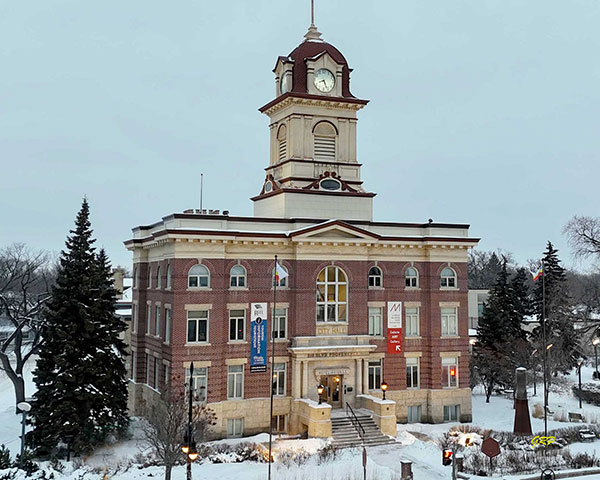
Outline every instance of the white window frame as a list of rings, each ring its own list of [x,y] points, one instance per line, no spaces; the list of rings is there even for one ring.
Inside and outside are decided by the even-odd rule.
[[[405,288],[418,288],[419,284],[419,273],[417,269],[413,266],[409,266],[406,270],[405,275]],[[413,272],[410,271],[414,271],[414,274],[408,274]]]
[[[165,307],[165,330],[164,343],[166,344],[170,344],[171,342],[172,316],[172,312],[170,308]]]
[[[419,357],[406,357],[406,389],[420,389],[420,361]],[[414,382],[414,376],[416,370],[416,386]]]
[[[381,359],[377,360],[370,360],[368,363],[368,391],[375,391],[380,390],[381,384],[383,380],[383,363]]]
[[[441,337],[454,337],[458,336],[458,307],[441,307]]]
[[[161,308],[160,304],[156,304],[158,305],[155,305],[155,336],[159,338],[163,337],[162,336],[160,320],[161,322]]]
[[[422,405],[411,405],[407,406],[407,423],[420,423],[422,420]],[[419,418],[415,419],[415,416]],[[412,409],[416,409],[416,411],[414,410]]]
[[[151,355],[148,353],[145,354],[146,372],[146,379],[145,383],[149,388],[150,386],[150,361]]]
[[[159,265],[157,266],[156,283],[156,289],[160,289],[162,288],[161,273],[161,266]]]
[[[286,431],[287,415],[283,414],[285,415],[275,415],[272,417],[272,421],[271,425],[272,433],[282,433]]]
[[[195,289],[203,289],[210,288],[210,279],[211,281],[210,270],[205,265],[201,264],[197,264],[192,266],[188,272],[188,288]],[[205,281],[206,285],[202,285],[203,282],[202,279],[206,279]],[[193,270],[202,271],[202,273],[197,273]],[[196,285],[192,285],[195,281]],[[201,270],[204,269],[204,271]]]
[[[208,367],[203,367],[199,368],[195,367],[192,379],[193,395],[194,402],[207,402],[208,384]],[[186,388],[186,391],[189,395],[190,375],[190,368],[186,367],[184,373],[185,377],[184,380]]]
[[[230,288],[234,289],[237,288],[243,289],[247,288],[247,271],[245,267],[240,264],[235,264],[230,270]],[[243,273],[233,273],[236,269],[239,271],[243,271]]]
[[[167,264],[166,275],[166,289],[169,290],[172,288],[172,272],[171,265],[169,264]]]
[[[133,289],[138,289],[139,287],[139,266],[135,266],[137,267],[134,267],[133,282]]]
[[[405,307],[405,322],[406,328],[405,337],[409,338],[412,337],[420,337],[420,307]]]
[[[277,287],[280,288],[287,288],[288,286],[289,272],[283,265],[279,264],[279,267],[285,271],[288,275],[285,277],[279,279],[279,282],[277,282]],[[275,271],[273,268],[272,275],[273,280],[273,284],[274,286],[276,281],[275,278]]]
[[[237,438],[243,436],[244,426],[244,418],[231,418],[227,420],[227,436],[230,438]]]
[[[444,267],[440,275],[440,288],[445,289],[453,289],[457,288],[457,275],[455,270],[450,267]],[[453,273],[451,275],[447,273],[449,271]]]
[[[383,307],[368,307],[368,334],[372,336],[383,336]]]
[[[383,288],[383,276],[381,268],[375,265],[370,267],[368,274],[368,288]],[[374,273],[375,271],[380,273]]]
[[[246,309],[231,309],[228,316],[229,320],[229,342],[238,342],[245,341],[246,337]],[[238,336],[239,328],[240,324],[242,327],[242,335],[240,339]],[[235,328],[236,329],[232,330],[232,321],[235,321]]]
[[[154,361],[153,362],[153,366],[154,370],[153,373],[153,384],[152,388],[153,388],[158,391],[159,389],[159,371],[160,359],[156,357],[153,357]]]
[[[442,357],[442,388],[458,388],[459,384],[459,380],[458,357]],[[454,368],[455,373],[453,382],[451,372],[453,368]]]
[[[152,287],[152,268],[153,267],[149,266],[148,275],[148,289],[151,289]]]
[[[165,363],[163,364],[164,372],[164,383],[165,389],[168,389],[168,387],[170,383],[170,365],[169,363]]]
[[[146,325],[146,329],[145,333],[146,335],[150,335],[151,330],[152,312],[152,306],[151,304],[147,304],[147,312]]]
[[[186,316],[186,344],[205,344],[209,342],[210,322],[210,310],[188,310]],[[199,323],[206,321],[206,340],[198,340],[200,331],[199,327]],[[195,340],[190,340],[189,337],[190,329],[189,327],[190,321],[195,321],[196,325],[196,331]],[[190,314],[195,314],[198,313],[204,313],[207,315],[191,316],[190,318]]]
[[[274,310],[274,319],[273,324],[272,337],[274,336],[275,340],[287,339],[288,329],[287,327],[288,323],[287,319],[288,315],[288,308],[278,308]],[[283,324],[284,335],[280,337],[281,329],[281,324]]]
[[[138,329],[138,305],[134,303],[132,303],[132,331],[133,333],[137,333]]]
[[[227,400],[236,400],[243,399],[244,391],[244,364],[240,365],[229,365],[227,371]]]
[[[286,363],[275,363],[273,371],[273,392],[274,396],[286,396],[286,380],[287,367]]]
[[[135,350],[131,351],[131,365],[130,378],[135,384],[136,380],[137,360],[137,353]]]
[[[456,404],[454,405],[444,405],[443,408],[444,422],[456,422],[460,421],[460,404]]]
[[[348,309],[349,301],[349,286],[347,274],[340,268],[331,264],[320,271],[317,278],[316,287],[316,307],[317,322],[329,323],[340,322],[347,322],[349,313]],[[334,290],[334,298],[330,301],[328,292],[330,285]],[[341,287],[345,289],[345,301],[339,300]],[[334,314],[334,318],[330,320],[329,307],[333,308]],[[335,272],[334,279],[329,279],[330,269]],[[318,287],[323,287],[325,295],[320,297],[321,293]],[[322,308],[323,314],[322,319],[319,319],[319,310]],[[342,319],[340,313],[342,306],[345,313]],[[322,272],[324,272],[323,281],[318,280]],[[340,274],[344,276],[340,281]]]

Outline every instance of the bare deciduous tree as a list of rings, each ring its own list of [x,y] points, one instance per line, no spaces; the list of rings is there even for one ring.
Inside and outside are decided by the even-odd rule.
[[[185,460],[180,448],[188,423],[188,404],[186,400],[186,396],[183,391],[167,391],[149,407],[144,415],[146,422],[143,428],[144,438],[152,449],[155,456],[165,467],[165,480],[170,480],[172,468]],[[204,404],[194,404],[192,410],[192,425],[195,441],[199,444],[206,441],[213,427],[216,423],[216,414]]]
[[[4,320],[5,334],[0,340],[0,369],[5,371],[14,385],[16,404],[25,400],[25,388],[23,374],[23,368],[30,357],[36,353],[41,341],[42,311],[46,302],[50,297],[50,288],[52,277],[49,255],[44,252],[37,252],[28,248],[23,244],[14,244],[0,250],[0,320]]]
[[[593,256],[600,258],[600,218],[596,218],[585,216],[575,216],[563,227],[563,233],[567,236],[568,242],[576,258],[583,259]]]

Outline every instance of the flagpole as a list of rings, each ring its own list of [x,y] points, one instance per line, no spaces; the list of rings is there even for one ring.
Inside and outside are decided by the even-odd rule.
[[[546,336],[545,292],[545,281],[546,271],[543,259],[542,260],[542,325],[543,347],[543,367],[544,373],[543,377],[544,383],[544,434],[546,438],[548,436],[547,421],[548,400],[547,383],[547,357],[548,349],[546,343],[547,343]]]
[[[277,280],[277,254],[274,257],[274,271],[273,269],[274,290],[271,326],[272,347],[271,358],[271,372],[269,381],[270,389],[270,407],[269,430],[269,448],[268,471],[268,480],[271,480],[272,447],[272,432],[273,410],[274,406],[273,389],[274,363],[275,349],[274,328],[276,304]]]

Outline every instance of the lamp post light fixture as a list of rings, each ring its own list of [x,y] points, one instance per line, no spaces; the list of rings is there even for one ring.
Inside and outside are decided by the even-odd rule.
[[[31,405],[27,402],[23,401],[18,403],[17,407],[22,413],[22,424],[21,441],[20,464],[20,469],[23,469],[24,455],[24,439],[25,435],[26,417],[27,413],[31,410]]]
[[[386,392],[388,388],[388,384],[386,382],[382,382],[380,386],[381,389],[383,393],[383,400],[386,400]]]
[[[197,459],[199,454],[193,437],[192,414],[193,392],[193,377],[194,367],[193,362],[190,365],[188,408],[188,424],[184,436],[183,442],[181,446],[181,450],[186,456],[187,469],[186,478],[188,480],[192,480],[191,463]]]
[[[579,407],[581,410],[582,406],[581,390],[582,386],[581,373],[581,368],[583,364],[583,360],[581,358],[578,362],[578,370],[579,396],[578,394],[579,400]]]
[[[322,397],[321,397],[324,391],[324,387],[321,383],[319,386],[318,384],[317,390],[319,398],[319,404],[322,404]]]
[[[595,359],[595,369],[594,378],[599,379],[600,375],[598,371],[598,355],[597,351],[599,342],[600,344],[600,339],[596,337],[597,338],[594,338],[592,342],[594,347]]]

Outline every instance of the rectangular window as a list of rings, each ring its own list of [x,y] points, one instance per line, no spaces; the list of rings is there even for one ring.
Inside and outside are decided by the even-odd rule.
[[[168,387],[170,383],[170,365],[168,364],[164,364],[164,384],[165,390],[169,388]]]
[[[228,399],[239,399],[243,398],[243,375],[244,369],[243,365],[229,365],[228,368],[228,372],[227,395]]]
[[[448,422],[455,421],[459,421],[460,413],[460,405],[444,405],[444,421]]]
[[[136,333],[138,329],[138,325],[137,306],[136,304],[132,304],[132,333]]]
[[[442,336],[457,336],[458,334],[457,307],[451,308],[442,308],[441,311],[441,332]]]
[[[188,311],[187,318],[187,342],[189,343],[208,342],[208,329],[209,311]]]
[[[419,388],[419,358],[412,357],[406,359],[406,387],[415,389]]]
[[[161,313],[161,309],[160,305],[156,305],[155,310],[155,336],[157,337],[161,337],[161,327],[160,323]]]
[[[230,333],[229,337],[230,341],[239,341],[244,340],[244,336],[245,330],[244,326],[245,324],[245,310],[229,310]]]
[[[442,387],[453,388],[458,386],[458,359],[454,357],[442,357],[442,376],[441,381]]]
[[[272,416],[272,423],[271,425],[273,434],[274,433],[281,433],[285,432],[285,423],[286,417],[287,416],[283,415]]]
[[[369,307],[368,312],[368,331],[369,335],[376,336],[381,336],[383,333],[383,316],[381,307]]]
[[[192,381],[193,393],[193,397],[196,401],[203,402],[207,401],[207,368],[194,368],[193,376]],[[185,372],[185,379],[186,391],[190,392],[189,391],[190,373],[190,369],[186,367]]]
[[[146,331],[146,335],[150,335],[151,316],[151,306],[149,305],[147,305],[147,312]]]
[[[154,356],[153,363],[154,368],[153,371],[153,379],[152,386],[154,389],[158,389],[159,375],[159,359],[155,357]]]
[[[150,386],[150,355],[146,353],[145,356],[146,379],[146,385]]]
[[[408,414],[407,423],[417,423],[421,422],[421,405],[416,405],[418,406],[408,406],[407,410]]]
[[[287,308],[281,309],[275,309],[275,316],[273,324],[273,337],[276,339],[285,339],[287,336]]]
[[[130,376],[131,380],[135,382],[136,380],[136,371],[137,367],[136,356],[137,356],[135,351],[131,351],[131,367]]]
[[[165,332],[164,341],[166,344],[170,344],[171,340],[171,327],[172,329],[171,320],[171,309],[167,308],[165,308]]]
[[[277,396],[285,396],[286,392],[286,363],[274,363],[273,378],[273,394]]]
[[[243,418],[237,418],[235,419],[227,419],[227,433],[228,437],[241,437],[243,433]]]
[[[369,390],[379,390],[381,385],[382,379],[382,360],[376,361],[370,361],[368,365],[368,384]]]
[[[419,320],[419,308],[406,308],[406,330],[405,337],[417,337],[420,335]]]

